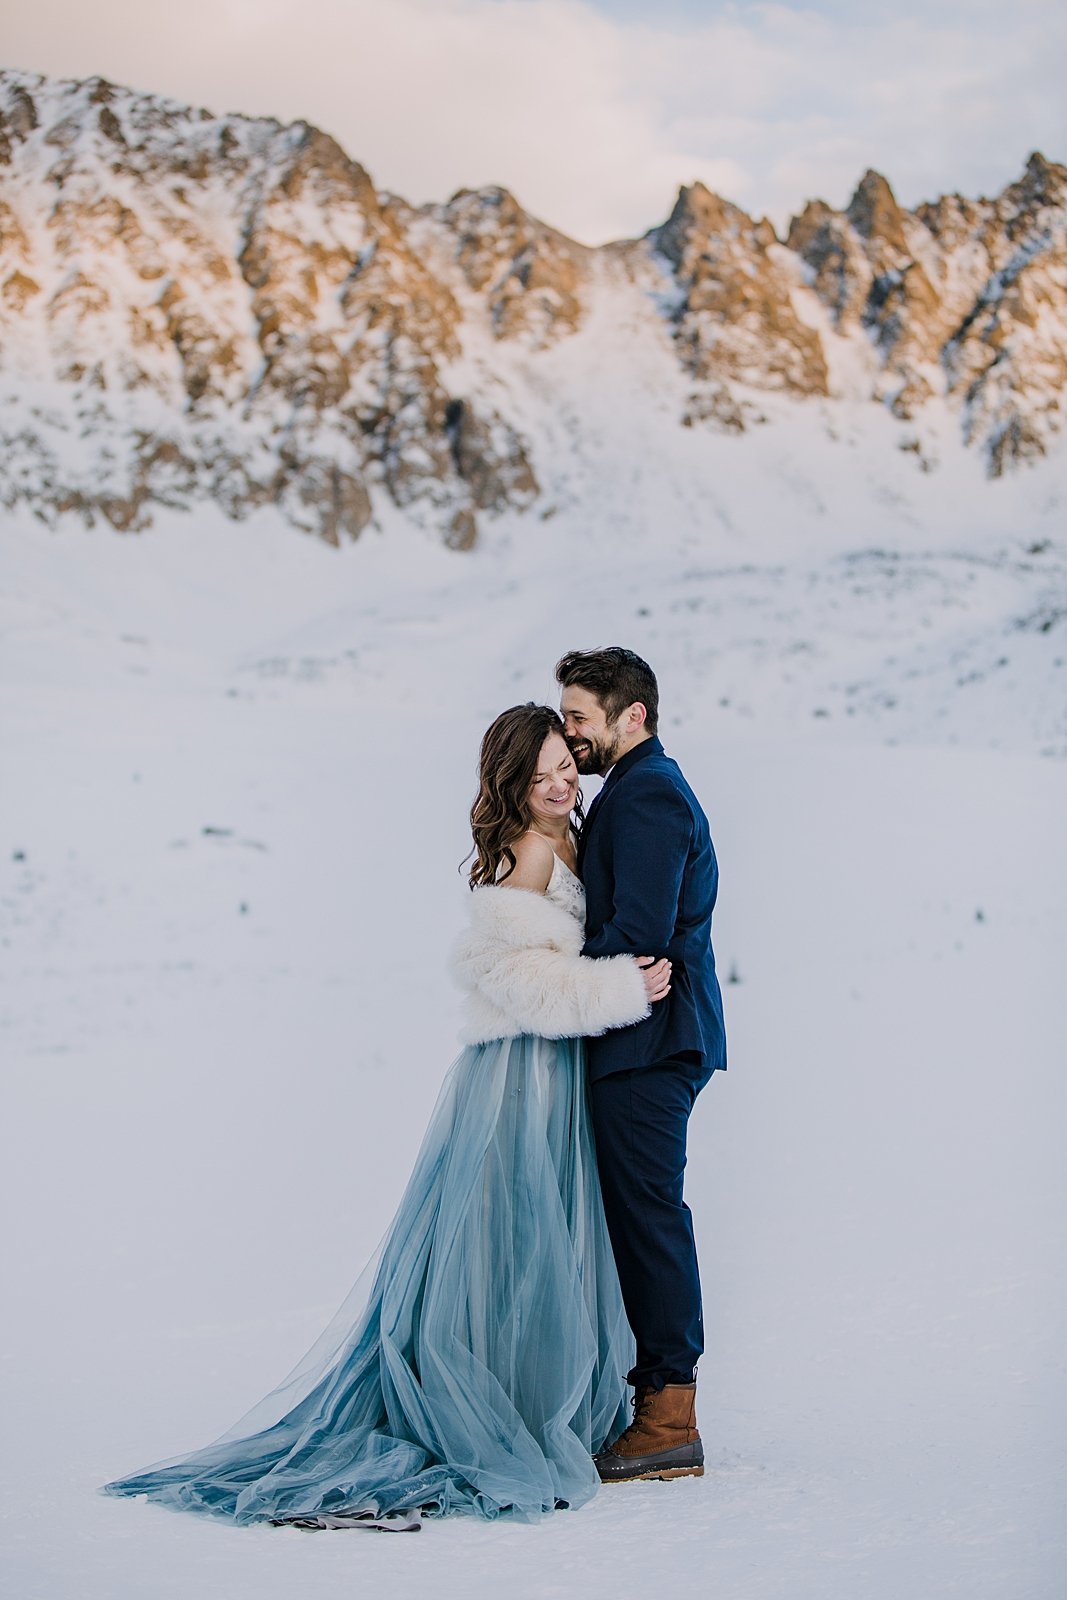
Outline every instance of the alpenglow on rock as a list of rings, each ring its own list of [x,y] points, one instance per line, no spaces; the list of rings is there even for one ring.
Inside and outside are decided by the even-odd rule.
[[[450,288],[412,248],[398,208],[379,198],[366,172],[324,134],[309,126],[207,114],[93,81],[71,85],[6,73],[0,80],[0,288],[5,377],[25,390],[0,410],[5,446],[4,500],[30,498],[47,516],[76,508],[128,530],[146,525],[153,502],[184,507],[210,497],[237,518],[264,504],[277,504],[292,522],[333,542],[358,535],[372,517],[375,493],[433,521],[453,545],[471,543],[478,509],[532,501],[538,488],[520,438],[492,408],[447,386],[441,370],[459,355],[460,310]]]
[[[961,433],[994,475],[1046,453],[1062,429],[1067,359],[1067,169],[1032,155],[1023,177],[993,201],[945,197],[907,212],[879,174],[867,172],[844,213],[812,200],[792,222],[787,239],[697,183],[681,190],[668,220],[641,239],[589,249],[530,216],[506,189],[461,190],[446,204],[417,207],[383,193],[330,136],[306,124],[212,114],[94,80],[78,83],[0,72],[0,504],[28,503],[48,522],[69,511],[131,531],[150,524],[153,507],[218,503],[235,519],[272,504],[293,524],[334,543],[354,537],[393,506],[458,549],[475,543],[480,520],[536,505],[554,462],[535,459],[525,395],[555,395],[560,368],[546,366],[569,340],[611,338],[616,307],[651,329],[688,393],[677,423],[738,434],[762,419],[761,395],[804,407],[836,401],[882,404],[921,430],[923,407],[936,399],[957,409]],[[568,430],[581,435],[581,397],[559,396]],[[848,367],[853,385],[845,396],[834,375]]]
[[[884,176],[868,171],[843,215],[813,201],[791,224],[787,241],[809,268],[813,286],[838,331],[862,325],[875,345],[883,369],[874,391],[898,416],[909,418],[934,394],[946,394],[959,403],[965,438],[985,449],[992,475],[1026,458],[1042,455],[1064,424],[1063,396],[1067,378],[1067,170],[1034,153],[1023,177],[995,200],[969,201],[955,194],[908,212],[899,207]]]

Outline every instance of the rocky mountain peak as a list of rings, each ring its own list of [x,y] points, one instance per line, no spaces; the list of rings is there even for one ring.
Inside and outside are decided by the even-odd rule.
[[[890,185],[884,176],[872,169],[868,169],[855,190],[845,213],[846,218],[860,236],[871,241],[879,241],[896,249],[908,250],[904,230],[904,214],[898,205]]]
[[[1046,188],[1054,186],[1057,193],[1061,193],[1064,181],[1067,180],[1067,167],[1048,161],[1041,152],[1035,151],[1029,155],[1025,168],[1027,177]]]
[[[306,195],[319,204],[336,196],[346,203],[355,203],[366,216],[377,216],[379,210],[376,190],[366,170],[349,156],[333,138],[312,125],[301,122],[293,125],[294,143],[292,156],[279,185],[291,201]],[[225,142],[226,129],[219,137]]]
[[[426,206],[423,214],[438,224],[438,240],[426,244],[459,270],[467,286],[486,298],[494,337],[504,339],[524,335],[537,348],[577,330],[582,314],[582,293],[593,252],[529,214],[504,186],[491,186],[476,190],[460,189],[445,206]]]
[[[1034,154],[1021,179],[994,202],[949,195],[910,212],[898,205],[885,178],[871,170],[864,175],[846,211],[839,215],[820,202],[809,206],[791,225],[788,243],[806,263],[813,287],[842,332],[858,324],[872,341],[881,367],[873,392],[903,418],[913,418],[934,394],[944,394],[960,405],[965,439],[984,442],[991,472],[1041,454],[1064,423],[1061,396],[1067,376],[1067,318],[1062,285],[1067,264],[1066,170]],[[1040,316],[1038,305],[1058,306],[1058,314]]]
[[[1017,206],[1020,211],[1033,214],[1045,207],[1062,208],[1067,200],[1067,166],[1048,161],[1040,152],[1033,152],[1029,157],[1022,177],[1005,191],[1005,199]]]
[[[526,229],[532,220],[511,191],[501,185],[489,185],[476,189],[464,187],[456,191],[441,210],[452,218],[472,221],[476,218],[494,219],[501,231],[514,233]]]
[[[826,393],[827,371],[817,334],[800,319],[791,300],[796,278],[766,218],[758,222],[738,207],[697,183],[681,188],[667,223],[649,233],[647,240],[672,269],[678,292],[674,307],[675,338],[684,367],[702,385],[691,395],[685,422],[708,421],[734,432],[744,430],[746,413],[725,387],[731,380],[759,388],[784,390],[796,394]]]
[[[711,191],[700,181],[680,187],[670,215],[659,231],[664,253],[669,253],[671,239],[684,238],[695,233],[709,233],[721,231],[728,226],[732,215],[743,216],[736,208]]]

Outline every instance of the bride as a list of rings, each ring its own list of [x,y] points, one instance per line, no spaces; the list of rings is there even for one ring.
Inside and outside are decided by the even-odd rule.
[[[576,829],[582,818],[577,771],[556,712],[531,702],[497,717],[481,743],[480,790],[470,813],[474,841],[469,926],[455,953],[454,968],[466,991],[464,1047],[445,1082],[404,1196],[375,1261],[314,1347],[290,1376],[215,1444],[104,1485],[104,1491],[247,1523],[261,1521],[310,1527],[418,1527],[421,1516],[463,1512],[490,1519],[502,1513],[525,1520],[588,1501],[600,1482],[591,1456],[623,1430],[627,1372],[635,1359],[604,1219],[585,1095],[583,1037],[639,1021],[670,989],[669,963],[620,957],[582,958],[584,893],[576,874]]]

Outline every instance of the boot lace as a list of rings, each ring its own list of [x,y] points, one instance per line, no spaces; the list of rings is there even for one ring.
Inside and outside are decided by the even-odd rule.
[[[633,1417],[630,1426],[636,1426],[647,1413],[651,1407],[655,1391],[651,1389],[639,1389],[634,1392],[630,1402],[633,1409]]]

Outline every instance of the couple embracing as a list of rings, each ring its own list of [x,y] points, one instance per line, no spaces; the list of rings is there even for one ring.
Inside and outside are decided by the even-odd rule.
[[[344,1308],[296,1371],[216,1444],[106,1485],[105,1491],[235,1520],[310,1527],[419,1527],[421,1517],[459,1512],[530,1519],[587,1501],[602,1482],[700,1475],[704,1457],[695,1415],[696,1365],[703,1348],[700,1288],[691,1218],[682,1196],[688,1118],[698,1092],[726,1059],[722,1008],[709,935],[718,874],[706,818],[693,792],[657,738],[658,688],[650,666],[628,649],[569,653],[557,666],[562,714],[532,703],[503,712],[484,736],[472,823],[471,917],[454,959],[466,997],[465,1048],[450,1070],[405,1193],[379,1253],[369,1292]],[[582,815],[579,774],[607,775],[587,817]]]

